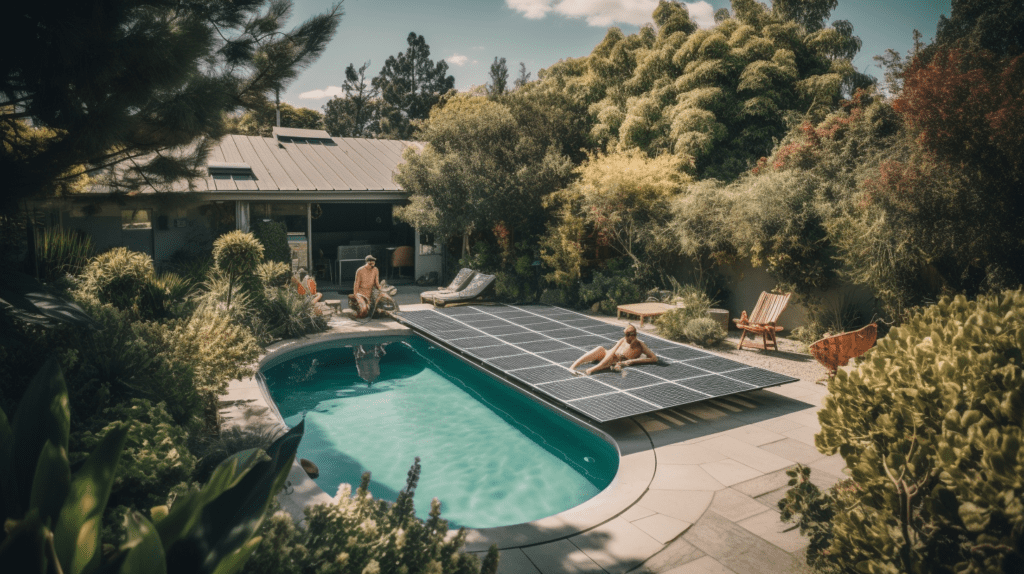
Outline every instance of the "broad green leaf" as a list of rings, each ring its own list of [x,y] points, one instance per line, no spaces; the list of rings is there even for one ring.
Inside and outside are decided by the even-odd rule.
[[[156,526],[161,538],[165,551],[169,551],[174,544],[189,533],[200,519],[203,507],[237,483],[256,463],[270,459],[261,449],[249,449],[232,455],[220,463],[200,492],[190,495],[184,500],[178,500],[166,517],[158,522]]]
[[[114,477],[115,470],[127,436],[128,426],[123,424],[110,430],[73,478],[72,483],[55,528],[55,546],[61,563],[68,574],[80,574],[100,560],[100,539],[102,515],[107,503]]]
[[[222,558],[212,574],[234,574],[240,571],[248,558],[258,546],[262,539],[260,536],[255,536],[248,541],[240,548],[234,552]]]
[[[70,488],[71,478],[70,466],[66,452],[60,447],[48,440],[40,454],[36,469],[30,497],[30,508],[38,509],[44,522],[51,525],[59,513]]]
[[[128,541],[123,548],[127,547],[128,551],[119,571],[123,574],[165,574],[167,570],[165,555],[160,538],[153,524],[138,512],[130,512],[126,521]]]
[[[26,513],[38,459],[47,440],[67,451],[70,421],[69,403],[65,382],[57,361],[50,357],[33,379],[25,393],[13,418],[13,443],[11,451],[10,466],[14,499],[14,507],[7,509],[12,515],[20,516]]]

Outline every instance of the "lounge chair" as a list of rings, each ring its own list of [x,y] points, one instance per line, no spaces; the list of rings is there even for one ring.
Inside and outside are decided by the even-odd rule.
[[[736,326],[743,331],[739,345],[740,350],[744,345],[745,339],[748,333],[755,335],[760,334],[762,338],[762,349],[768,350],[769,344],[778,351],[776,333],[783,330],[783,327],[776,325],[778,318],[788,304],[791,294],[779,294],[763,292],[749,317],[743,312],[740,319],[735,319]]]
[[[426,291],[420,294],[420,303],[426,303],[431,302],[436,295],[456,292],[465,288],[476,274],[476,272],[468,268],[462,268],[449,285],[440,289],[431,291]]]
[[[452,304],[462,304],[489,301],[493,296],[495,276],[477,273],[464,288],[458,291],[447,293],[441,293],[432,297],[431,302],[436,306],[442,307]]]
[[[838,368],[847,364],[850,359],[858,357],[874,346],[877,338],[877,324],[872,323],[858,330],[825,337],[811,344],[809,350],[816,360],[828,369],[829,376],[834,376]]]

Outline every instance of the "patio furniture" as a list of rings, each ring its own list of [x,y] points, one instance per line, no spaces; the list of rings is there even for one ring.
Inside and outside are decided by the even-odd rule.
[[[440,294],[456,292],[467,286],[471,280],[477,273],[469,268],[462,268],[449,285],[440,289],[431,291],[426,291],[420,294],[420,302],[423,303],[431,302],[433,296]]]
[[[656,317],[668,311],[677,308],[673,305],[656,302],[641,303],[622,305],[617,306],[617,320],[624,314],[639,317],[641,328],[644,325],[645,319]]]
[[[412,246],[401,246],[396,248],[391,257],[390,265],[392,269],[398,268],[399,277],[401,277],[401,268],[406,267],[414,267],[414,252]]]
[[[459,291],[447,293],[440,293],[432,297],[431,301],[435,306],[440,307],[453,304],[462,304],[484,302],[488,301],[492,298],[494,287],[495,276],[479,273],[470,280],[469,284]]]
[[[846,365],[850,359],[858,357],[874,346],[877,338],[877,324],[872,323],[858,330],[825,337],[816,341],[810,345],[810,351],[817,361],[828,369],[829,376],[834,376],[839,367]]]
[[[365,257],[372,254],[372,246],[368,244],[354,244],[350,245],[337,247],[338,277],[339,286],[344,279],[344,275],[343,271],[345,263],[358,263],[357,267],[365,262]]]
[[[756,335],[760,334],[762,338],[762,350],[768,350],[769,344],[778,351],[776,333],[783,330],[783,327],[776,325],[778,318],[788,304],[791,294],[779,294],[763,292],[749,317],[743,312],[740,319],[734,320],[738,329],[743,331],[739,345],[739,349],[743,348],[747,334]]]

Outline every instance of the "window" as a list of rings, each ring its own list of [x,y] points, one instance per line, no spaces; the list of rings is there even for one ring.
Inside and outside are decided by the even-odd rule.
[[[152,214],[151,210],[145,209],[140,209],[136,210],[121,210],[122,222],[122,230],[139,230],[152,229]]]

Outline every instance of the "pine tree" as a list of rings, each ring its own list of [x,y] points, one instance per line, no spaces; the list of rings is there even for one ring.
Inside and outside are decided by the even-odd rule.
[[[274,91],[282,89],[319,56],[333,36],[342,15],[340,4],[288,31],[282,29],[291,13],[291,0],[250,0],[228,3],[212,0],[170,4],[159,0],[110,0],[103,3],[62,1],[22,4],[0,21],[0,135],[6,143],[0,151],[0,172],[5,174],[5,189],[0,202],[8,209],[23,198],[43,195],[61,187],[61,179],[81,165],[117,175],[109,182],[120,189],[163,188],[177,179],[194,177],[214,142],[225,133],[227,112],[260,107]],[[29,122],[54,134],[40,146],[39,139],[22,137]]]
[[[423,36],[411,31],[407,39],[408,47],[405,52],[389,57],[377,77],[373,79],[372,85],[380,91],[381,107],[377,129],[379,137],[394,139],[410,139],[414,129],[413,121],[427,119],[431,108],[439,101],[441,96],[454,88],[454,76],[447,75],[448,65],[443,59],[435,64],[430,58],[430,49]]]
[[[525,64],[526,63],[520,62],[520,69],[519,76],[514,82],[514,87],[517,89],[525,85],[530,82],[531,78],[531,73],[527,72]]]
[[[373,124],[378,106],[379,91],[366,77],[366,71],[370,64],[369,60],[357,70],[352,63],[345,70],[346,78],[342,85],[345,97],[335,97],[324,105],[324,118],[325,128],[333,137],[372,137],[375,131]]]

